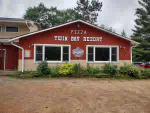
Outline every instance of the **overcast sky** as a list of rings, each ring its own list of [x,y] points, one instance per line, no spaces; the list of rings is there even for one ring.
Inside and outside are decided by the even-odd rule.
[[[98,22],[99,26],[100,24],[104,24],[115,29],[117,33],[122,33],[120,32],[124,29],[128,35],[129,37],[132,33],[132,30],[130,30],[134,28],[134,21],[136,17],[135,14],[135,10],[138,6],[139,8],[138,0],[99,0],[103,2],[102,12],[99,13]],[[58,7],[58,9],[61,9],[72,8],[76,6],[76,1],[78,0],[0,0],[0,16],[3,17],[9,17],[18,18],[22,18],[25,11],[29,6],[36,6],[41,2],[43,2],[47,7],[54,6]]]

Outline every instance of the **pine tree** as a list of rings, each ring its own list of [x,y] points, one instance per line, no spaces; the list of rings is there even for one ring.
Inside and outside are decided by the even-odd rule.
[[[125,30],[124,30],[121,32],[121,36],[126,37],[127,37]]]
[[[99,2],[99,0],[92,0],[91,2],[88,0],[78,0],[77,3],[77,7],[75,9],[78,13],[82,15],[83,19],[82,17],[83,20],[92,24],[95,24],[97,22],[98,12],[101,11],[102,6],[102,2]]]
[[[137,61],[149,62],[150,60],[150,17],[149,19],[150,11],[150,0],[140,0],[142,1],[138,1],[141,6],[142,6],[141,8],[137,8],[136,10],[136,14],[137,18],[135,21],[136,25],[135,24],[135,29],[132,31],[134,32],[132,36],[132,40],[133,39],[136,41],[140,42],[140,46],[139,44],[135,49],[134,47],[133,53],[134,59],[132,60]]]

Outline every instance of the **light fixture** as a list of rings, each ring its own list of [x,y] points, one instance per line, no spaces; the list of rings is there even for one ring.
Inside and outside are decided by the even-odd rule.
[[[77,27],[80,28],[80,24],[78,22]]]
[[[125,49],[127,47],[123,46],[121,46],[119,47]]]

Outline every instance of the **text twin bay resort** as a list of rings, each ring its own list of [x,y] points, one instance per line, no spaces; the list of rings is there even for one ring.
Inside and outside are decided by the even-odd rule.
[[[70,31],[71,35],[74,35],[69,37],[67,36],[54,36],[54,39],[57,41],[69,41],[76,42],[80,41],[87,42],[101,42],[102,41],[102,37],[88,36],[89,37],[85,36],[74,36],[77,35],[86,35],[87,33],[87,31],[85,30],[72,30]]]

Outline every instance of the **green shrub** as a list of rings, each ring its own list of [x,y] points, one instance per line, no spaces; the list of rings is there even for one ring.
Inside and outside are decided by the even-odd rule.
[[[128,75],[128,73],[130,69],[132,66],[133,65],[123,65],[125,66],[121,66],[119,71],[121,74]]]
[[[108,74],[104,73],[99,73],[94,75],[96,76],[94,77],[99,78],[108,78],[112,77]]]
[[[62,75],[63,76],[69,76],[67,75],[71,76],[73,73],[73,64],[65,64],[61,66],[58,72],[58,74]]]
[[[73,73],[75,77],[80,77],[81,76],[82,70],[80,64],[74,64],[73,69]]]
[[[114,78],[119,79],[131,79],[130,76],[118,73],[118,74],[115,75]]]
[[[141,74],[142,69],[139,67],[137,67],[133,65],[127,65],[120,67],[120,71],[119,71],[121,74],[128,75],[131,77],[137,78],[140,79],[142,78],[142,72]]]
[[[84,70],[86,74],[93,75],[100,73],[100,71],[101,71],[99,67],[93,68],[95,67],[87,66],[88,67]]]
[[[50,69],[48,67],[48,63],[46,62],[42,62],[38,65],[37,69],[37,73],[42,76],[45,75],[49,75],[50,73]]]
[[[141,73],[143,77],[150,77],[150,69],[145,69],[141,70]]]
[[[104,73],[112,75],[115,75],[117,72],[117,66],[115,65],[113,65],[109,63],[110,64],[105,64],[102,68]]]
[[[49,76],[54,77],[60,77],[59,73],[60,67],[61,66],[57,66],[55,67],[50,69],[51,71],[49,75]]]
[[[40,77],[41,75],[42,74],[37,71],[33,71],[32,73],[31,71],[31,76],[34,77]]]

